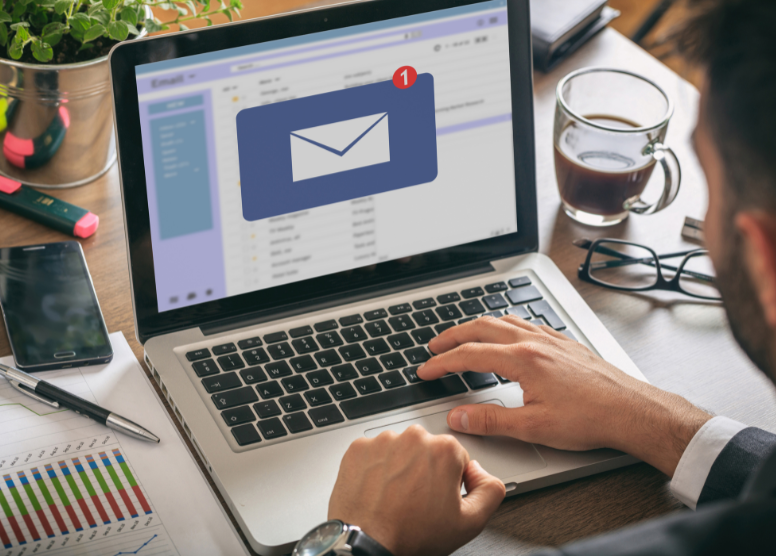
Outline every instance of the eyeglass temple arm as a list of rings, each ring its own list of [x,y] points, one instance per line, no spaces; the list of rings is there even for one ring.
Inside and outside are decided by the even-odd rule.
[[[642,264],[654,267],[654,259],[651,257],[639,259],[632,258],[625,260],[620,260],[601,262],[591,263],[590,267],[591,269],[614,268],[629,266],[635,264]],[[682,273],[693,277],[699,280],[713,283],[715,281],[713,277],[705,274],[683,269]],[[668,270],[677,271],[678,267],[663,264],[661,268]]]

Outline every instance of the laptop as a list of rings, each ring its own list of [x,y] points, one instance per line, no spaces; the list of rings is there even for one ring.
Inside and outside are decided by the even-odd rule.
[[[523,404],[520,386],[494,374],[455,373],[432,382],[419,381],[415,369],[430,357],[428,341],[448,328],[471,319],[512,314],[563,332],[633,376],[646,380],[551,260],[538,251],[529,0],[377,0],[347,4],[123,43],[113,50],[110,62],[136,330],[150,370],[254,550],[271,555],[287,553],[304,533],[327,518],[327,505],[343,453],[355,439],[420,424],[433,433],[447,433],[446,412],[463,403]],[[633,463],[632,457],[608,450],[572,454],[508,439],[455,435],[475,459],[506,483],[509,496]]]

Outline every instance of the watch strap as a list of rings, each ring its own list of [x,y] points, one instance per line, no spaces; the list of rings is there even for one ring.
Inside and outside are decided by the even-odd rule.
[[[360,530],[357,530],[352,533],[348,542],[352,549],[352,554],[355,556],[393,556],[391,552],[389,551],[379,543]]]

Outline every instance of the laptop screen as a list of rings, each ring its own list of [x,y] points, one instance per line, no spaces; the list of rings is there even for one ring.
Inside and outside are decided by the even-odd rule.
[[[136,74],[158,310],[163,312],[517,232],[515,170],[506,0],[493,1],[136,66]]]

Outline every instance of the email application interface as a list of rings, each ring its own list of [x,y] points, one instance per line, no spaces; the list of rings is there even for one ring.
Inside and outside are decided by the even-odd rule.
[[[506,0],[494,0],[478,4],[139,66],[136,70],[157,295],[160,312],[516,232],[514,157],[511,100]]]

